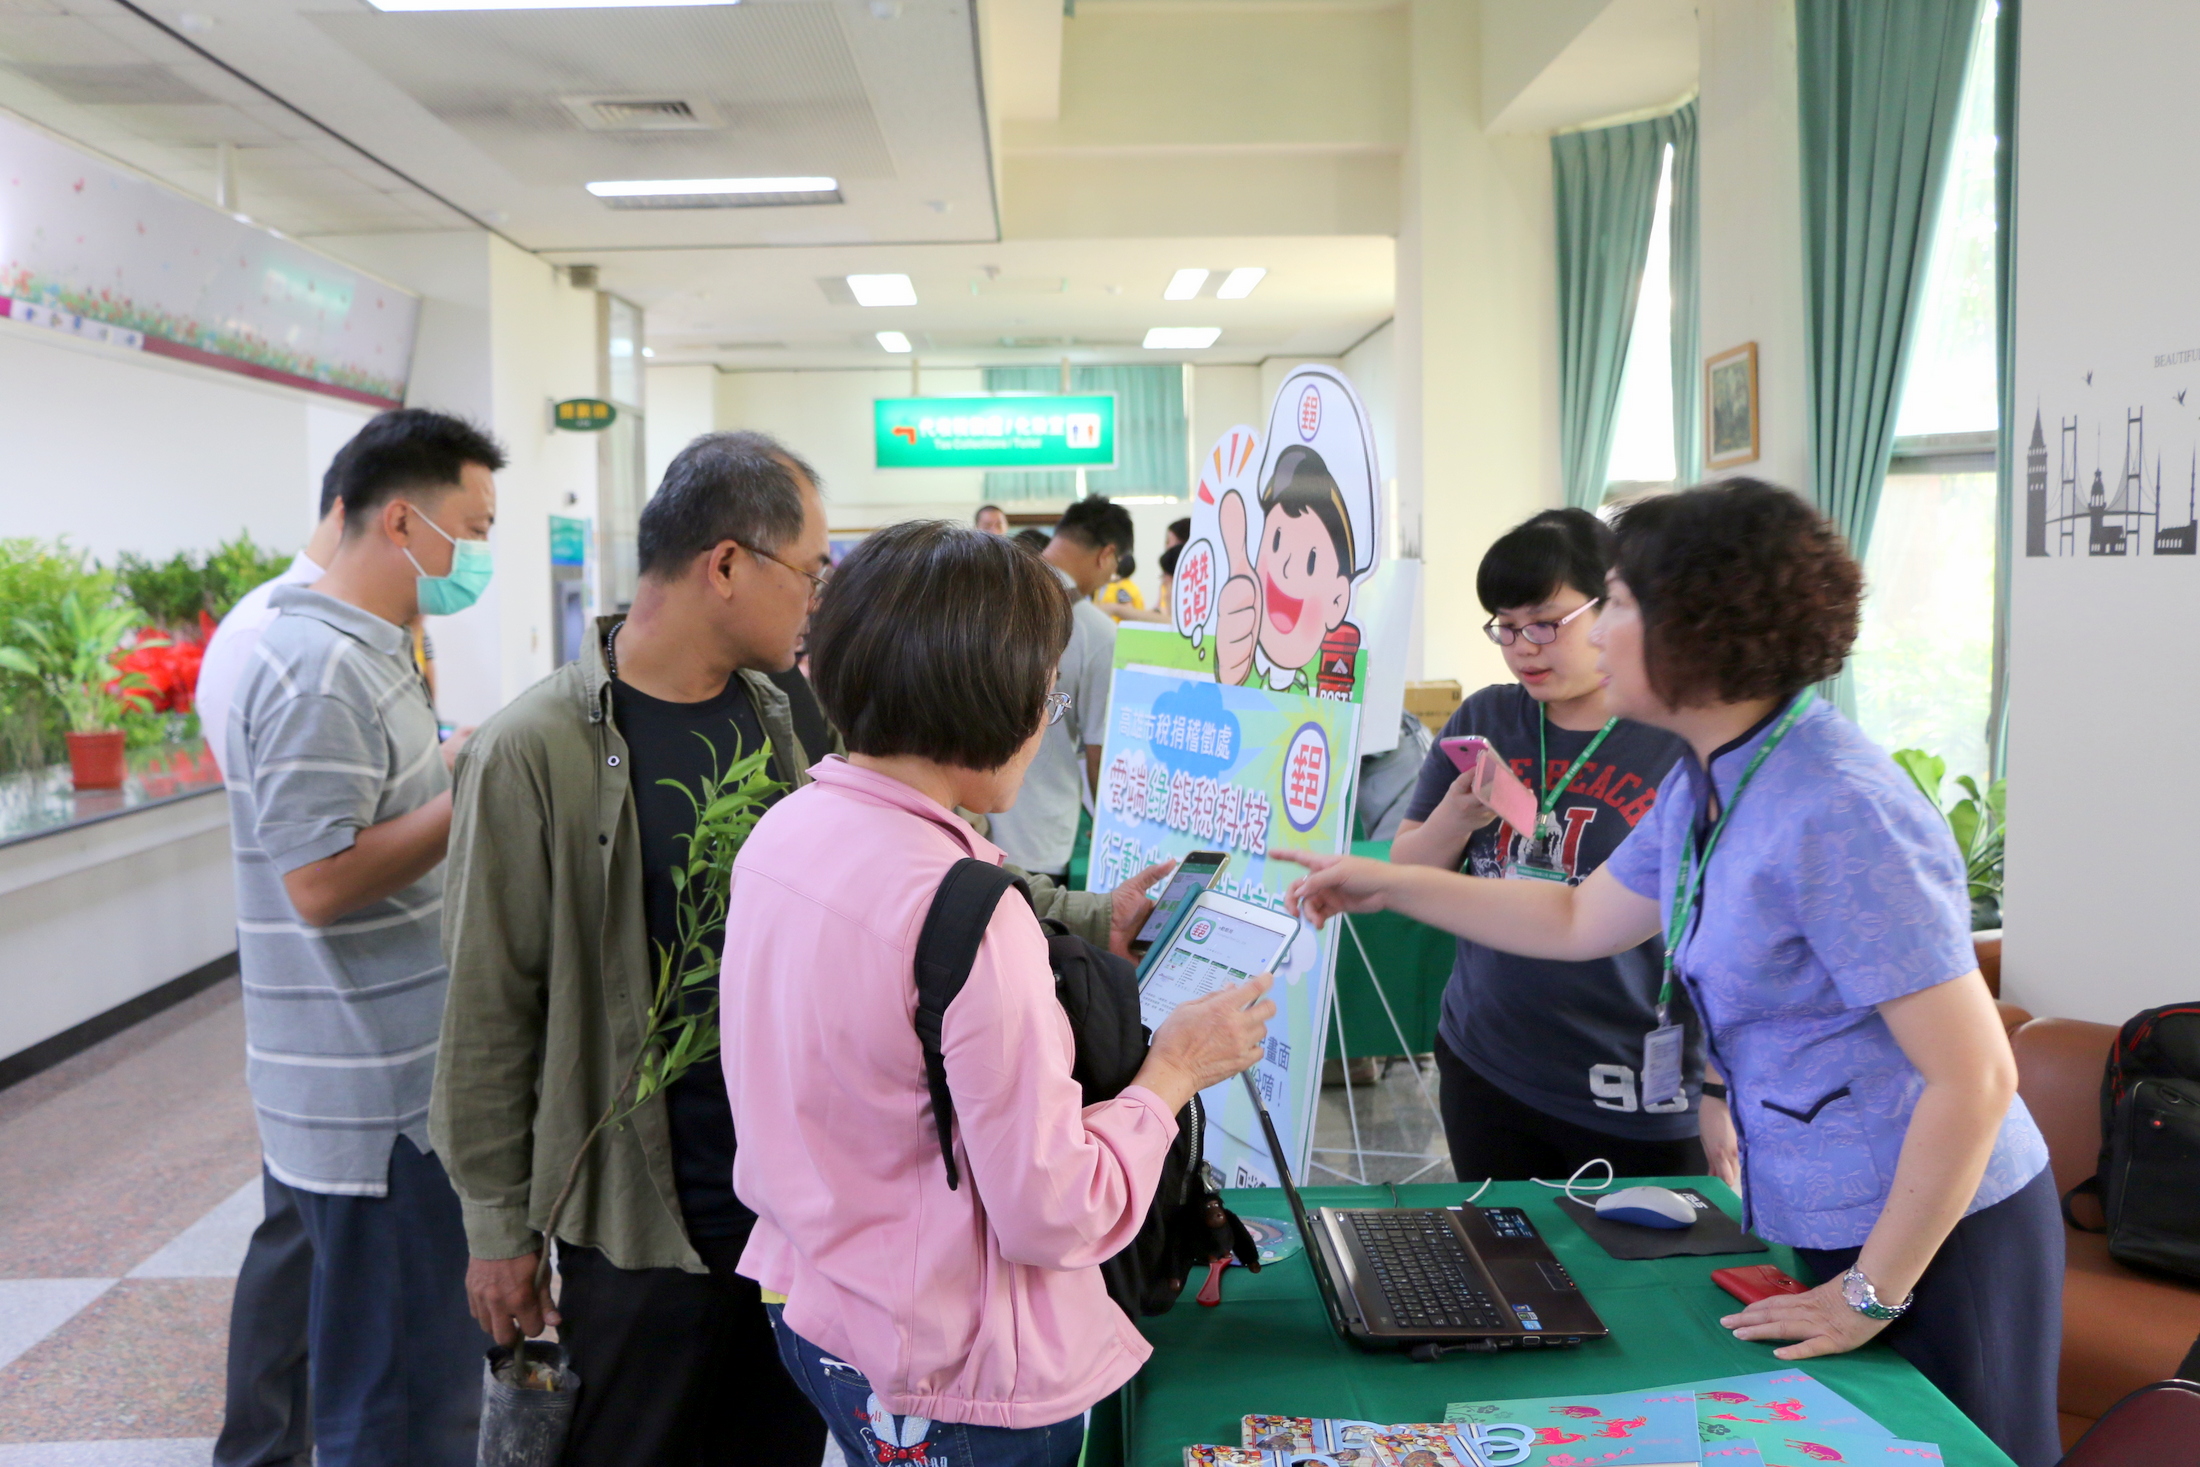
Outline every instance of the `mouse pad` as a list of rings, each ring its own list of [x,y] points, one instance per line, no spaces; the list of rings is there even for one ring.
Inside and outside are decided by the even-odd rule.
[[[1599,1219],[1592,1206],[1564,1197],[1556,1199],[1559,1207],[1614,1259],[1631,1261],[1683,1256],[1706,1256],[1770,1251],[1764,1242],[1743,1231],[1737,1222],[1702,1194],[1688,1187],[1672,1189],[1698,1209],[1698,1220],[1691,1228],[1670,1230],[1650,1228]]]

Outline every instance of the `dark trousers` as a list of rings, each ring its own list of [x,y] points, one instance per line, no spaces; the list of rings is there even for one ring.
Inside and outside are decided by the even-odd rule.
[[[464,1285],[468,1256],[458,1199],[438,1159],[399,1136],[392,1147],[386,1197],[372,1198],[293,1191],[313,1255],[309,1335],[313,1429],[318,1467],[475,1467],[487,1338],[470,1315]]]
[[[213,1451],[213,1467],[310,1467],[313,1446],[308,1361],[308,1336],[314,1255],[294,1192],[263,1169],[264,1218],[253,1234],[237,1279],[228,1339],[224,1422]]]
[[[1085,1424],[1082,1412],[1050,1425],[1027,1428],[992,1427],[893,1415],[878,1402],[865,1376],[851,1364],[829,1356],[786,1326],[778,1306],[770,1307],[782,1361],[812,1401],[829,1420],[845,1461],[855,1467],[886,1463],[944,1463],[954,1467],[1077,1467],[1084,1446]]]
[[[2062,1457],[2057,1422],[2058,1368],[2061,1340],[2064,1243],[2058,1200],[2051,1174],[2044,1171],[2018,1192],[1959,1221],[1918,1282],[1912,1307],[1881,1336],[2021,1467],[2051,1467]],[[1853,1267],[1859,1248],[1796,1250],[1803,1263],[1821,1284]]]
[[[562,1467],[813,1467],[823,1456],[827,1427],[784,1370],[758,1284],[734,1272],[745,1238],[692,1239],[710,1272],[696,1275],[677,1269],[621,1270],[595,1249],[559,1242],[561,1338],[582,1384]]]
[[[1664,1141],[1620,1138],[1555,1118],[1519,1101],[1480,1075],[1438,1038],[1435,1049],[1440,1082],[1439,1103],[1456,1179],[1471,1185],[1486,1177],[1503,1182],[1538,1178],[1561,1182],[1585,1163],[1600,1156],[1610,1162],[1617,1177],[1705,1175],[1707,1162],[1700,1140],[1693,1136]]]

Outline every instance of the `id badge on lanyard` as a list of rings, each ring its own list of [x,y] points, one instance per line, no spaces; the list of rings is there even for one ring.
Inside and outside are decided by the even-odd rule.
[[[1646,1108],[1665,1103],[1680,1097],[1683,1091],[1682,1071],[1685,1048],[1685,1027],[1665,1019],[1645,1037],[1641,1070],[1641,1099]]]
[[[1507,868],[1508,878],[1540,880],[1568,884],[1569,878],[1563,866],[1561,840],[1555,824],[1546,813],[1538,822],[1538,829],[1528,837],[1526,851]]]

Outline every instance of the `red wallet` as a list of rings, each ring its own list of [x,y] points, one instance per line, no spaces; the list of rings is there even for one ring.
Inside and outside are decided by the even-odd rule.
[[[1808,1291],[1806,1286],[1772,1265],[1760,1264],[1717,1269],[1710,1274],[1711,1281],[1746,1305],[1775,1295],[1804,1293]]]

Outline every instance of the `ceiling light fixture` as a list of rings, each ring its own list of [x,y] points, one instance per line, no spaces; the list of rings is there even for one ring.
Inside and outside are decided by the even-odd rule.
[[[852,274],[845,277],[848,287],[859,305],[869,307],[911,306],[919,303],[909,275],[896,273],[892,274]]]
[[[1268,272],[1263,267],[1240,267],[1231,270],[1217,290],[1215,298],[1226,300],[1242,299],[1250,295]]]
[[[653,348],[645,346],[642,350],[641,354],[644,358],[651,359],[655,358],[657,354]]]
[[[673,5],[738,4],[741,0],[368,0],[374,7],[385,12],[421,12],[478,10],[489,11],[569,9],[576,8],[608,8]]]
[[[903,332],[887,330],[876,333],[876,338],[881,347],[889,353],[902,354],[912,353],[913,349],[910,339]]]
[[[1141,345],[1147,349],[1203,349],[1214,345],[1221,333],[1220,327],[1191,327],[1172,326],[1149,328]]]
[[[619,198],[698,195],[763,195],[829,193],[837,191],[838,181],[830,177],[766,177],[748,178],[596,181],[585,184],[588,193],[601,198]]]
[[[1203,268],[1185,268],[1176,270],[1164,292],[1164,300],[1181,301],[1196,299],[1210,272]]]

